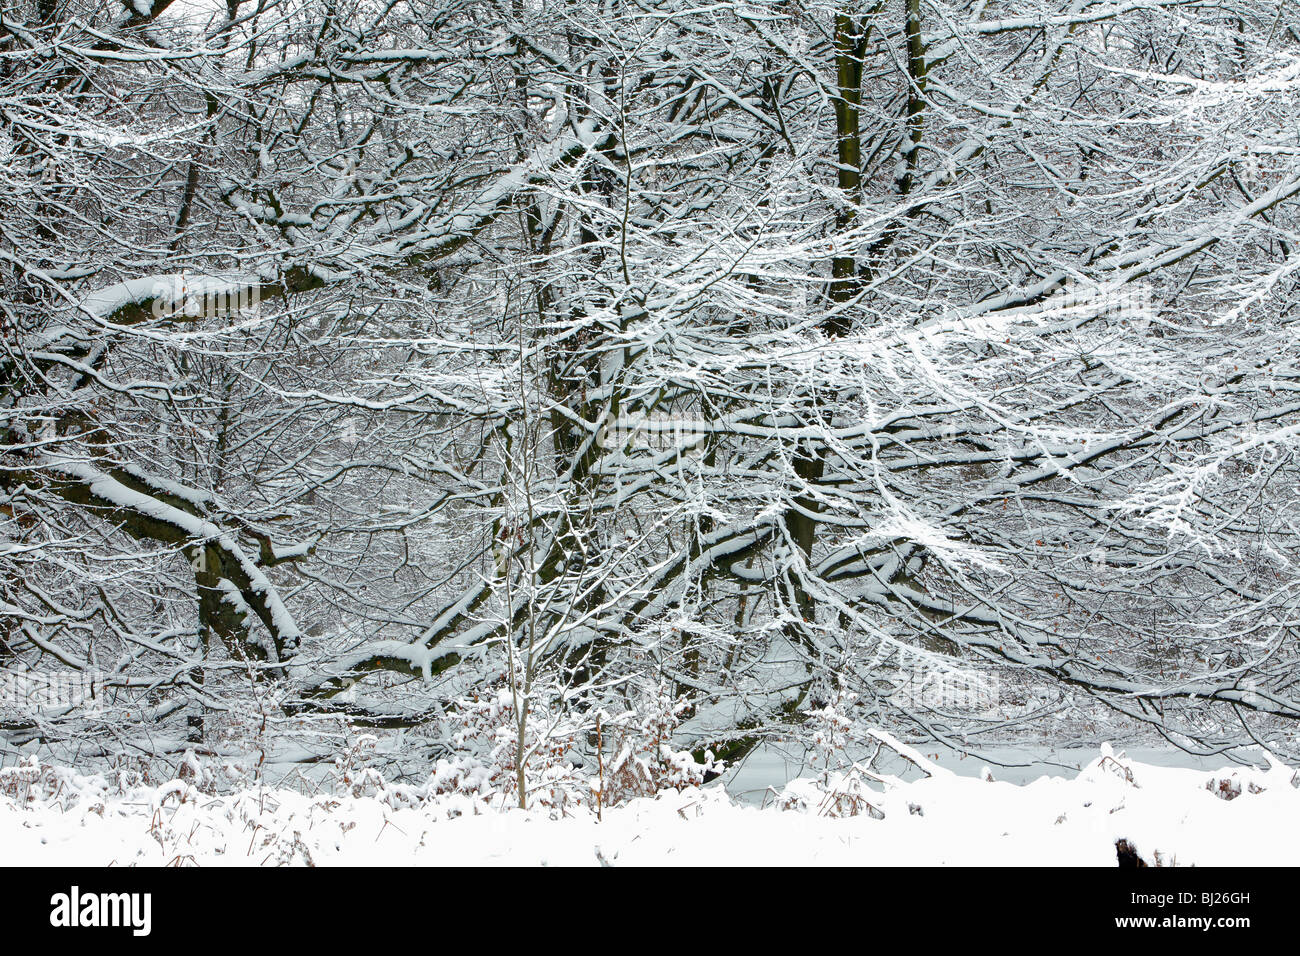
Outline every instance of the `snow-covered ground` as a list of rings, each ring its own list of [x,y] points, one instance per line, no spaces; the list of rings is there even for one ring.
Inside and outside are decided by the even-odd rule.
[[[0,861],[6,864],[62,865],[499,864],[545,865],[836,864],[866,865],[993,864],[1115,866],[1117,839],[1127,839],[1150,865],[1300,864],[1300,775],[1261,754],[1261,767],[1234,767],[1215,772],[1142,763],[1104,750],[1075,776],[1043,777],[1021,785],[955,773],[930,762],[915,781],[888,776],[840,783],[839,795],[855,794],[871,803],[841,799],[840,806],[859,810],[856,816],[831,816],[834,799],[817,780],[800,779],[769,795],[766,808],[733,799],[720,786],[666,793],[596,814],[581,808],[559,815],[543,810],[492,810],[463,795],[425,798],[410,788],[390,788],[368,796],[309,795],[290,789],[253,790],[230,796],[205,796],[179,780],[163,787],[120,790],[101,779],[46,773],[41,784],[24,787],[13,769],[1,772]]]
[[[928,761],[962,776],[983,777],[988,770],[996,780],[1023,785],[1044,776],[1072,778],[1098,758],[1103,742],[1053,746],[1003,741],[981,748],[976,754],[931,742],[919,747]],[[813,775],[815,755],[797,744],[763,743],[723,775],[723,783],[730,794],[741,802],[761,805],[770,800],[770,791],[800,777]],[[1129,758],[1154,766],[1214,772],[1224,767],[1263,763],[1257,748],[1239,748],[1223,754],[1204,756],[1169,747],[1129,742],[1121,748]],[[869,746],[850,751],[847,756],[858,761],[872,759],[875,769],[910,781],[924,775],[913,764],[889,750]]]

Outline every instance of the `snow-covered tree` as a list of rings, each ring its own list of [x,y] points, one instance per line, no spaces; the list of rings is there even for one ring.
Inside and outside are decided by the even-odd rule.
[[[420,726],[488,673],[487,656],[508,649],[518,719],[538,673],[613,714],[651,674],[689,702],[678,742],[732,756],[843,698],[853,719],[959,741],[1049,712],[1082,714],[1089,700],[1194,749],[1258,739],[1294,752],[1296,640],[1296,197],[1300,192],[1300,21],[1288,4],[1130,0],[994,2],[776,0],[699,6],[679,0],[414,0],[398,3],[249,0],[208,8],[46,1],[6,9],[0,29],[0,264],[4,269],[0,469],[0,654],[17,666],[103,673],[110,706],[99,714],[14,719],[14,740],[85,736],[88,723],[159,751],[201,744],[251,714],[310,734],[338,716],[378,727]],[[972,709],[897,691],[899,672],[919,669],[998,685],[1002,706]]]

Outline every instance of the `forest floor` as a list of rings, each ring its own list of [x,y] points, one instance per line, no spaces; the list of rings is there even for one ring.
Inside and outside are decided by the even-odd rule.
[[[907,865],[1117,865],[1117,841],[1124,840],[1147,865],[1294,865],[1300,862],[1300,773],[1260,753],[1259,767],[1237,766],[1215,771],[1138,762],[1105,746],[1080,771],[1018,783],[953,772],[914,753],[921,768],[912,780],[886,774],[798,778],[758,799],[738,800],[717,784],[633,801],[597,814],[587,808],[493,809],[477,798],[454,794],[425,797],[412,788],[378,788],[359,796],[265,788],[224,795],[203,794],[179,779],[160,787],[115,788],[101,777],[44,769],[38,781],[21,767],[0,771],[0,844],[6,865],[371,865],[375,864],[658,865],[728,864]]]

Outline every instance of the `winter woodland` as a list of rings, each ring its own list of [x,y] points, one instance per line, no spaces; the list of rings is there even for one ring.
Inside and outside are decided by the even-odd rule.
[[[852,810],[872,811],[866,756],[884,744],[952,749],[1131,741],[1206,757],[1256,745],[1294,764],[1300,743],[1300,6],[1268,0],[7,0],[0,16],[0,764],[74,766],[237,789],[267,772],[329,766],[355,789],[379,779],[518,805],[592,808],[703,782],[768,745],[798,748]]]

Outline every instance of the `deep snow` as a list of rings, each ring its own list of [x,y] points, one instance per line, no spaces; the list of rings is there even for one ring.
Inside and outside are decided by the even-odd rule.
[[[664,794],[605,811],[600,822],[591,811],[497,810],[462,795],[424,798],[410,788],[387,788],[368,796],[309,795],[289,789],[252,790],[229,796],[202,795],[181,780],[158,788],[119,789],[102,779],[61,772],[57,789],[16,785],[15,769],[0,771],[0,791],[0,847],[3,863],[45,865],[521,864],[526,865],[793,864],[910,865],[931,864],[1116,865],[1115,840],[1127,838],[1150,865],[1300,864],[1300,774],[1261,753],[1266,768],[1232,767],[1217,772],[1143,764],[1107,748],[1074,777],[1042,777],[1023,785],[958,774],[926,761],[920,780],[883,776],[868,796],[878,815],[829,816],[824,782],[803,778],[768,794],[765,807],[737,802],[718,786]]]

